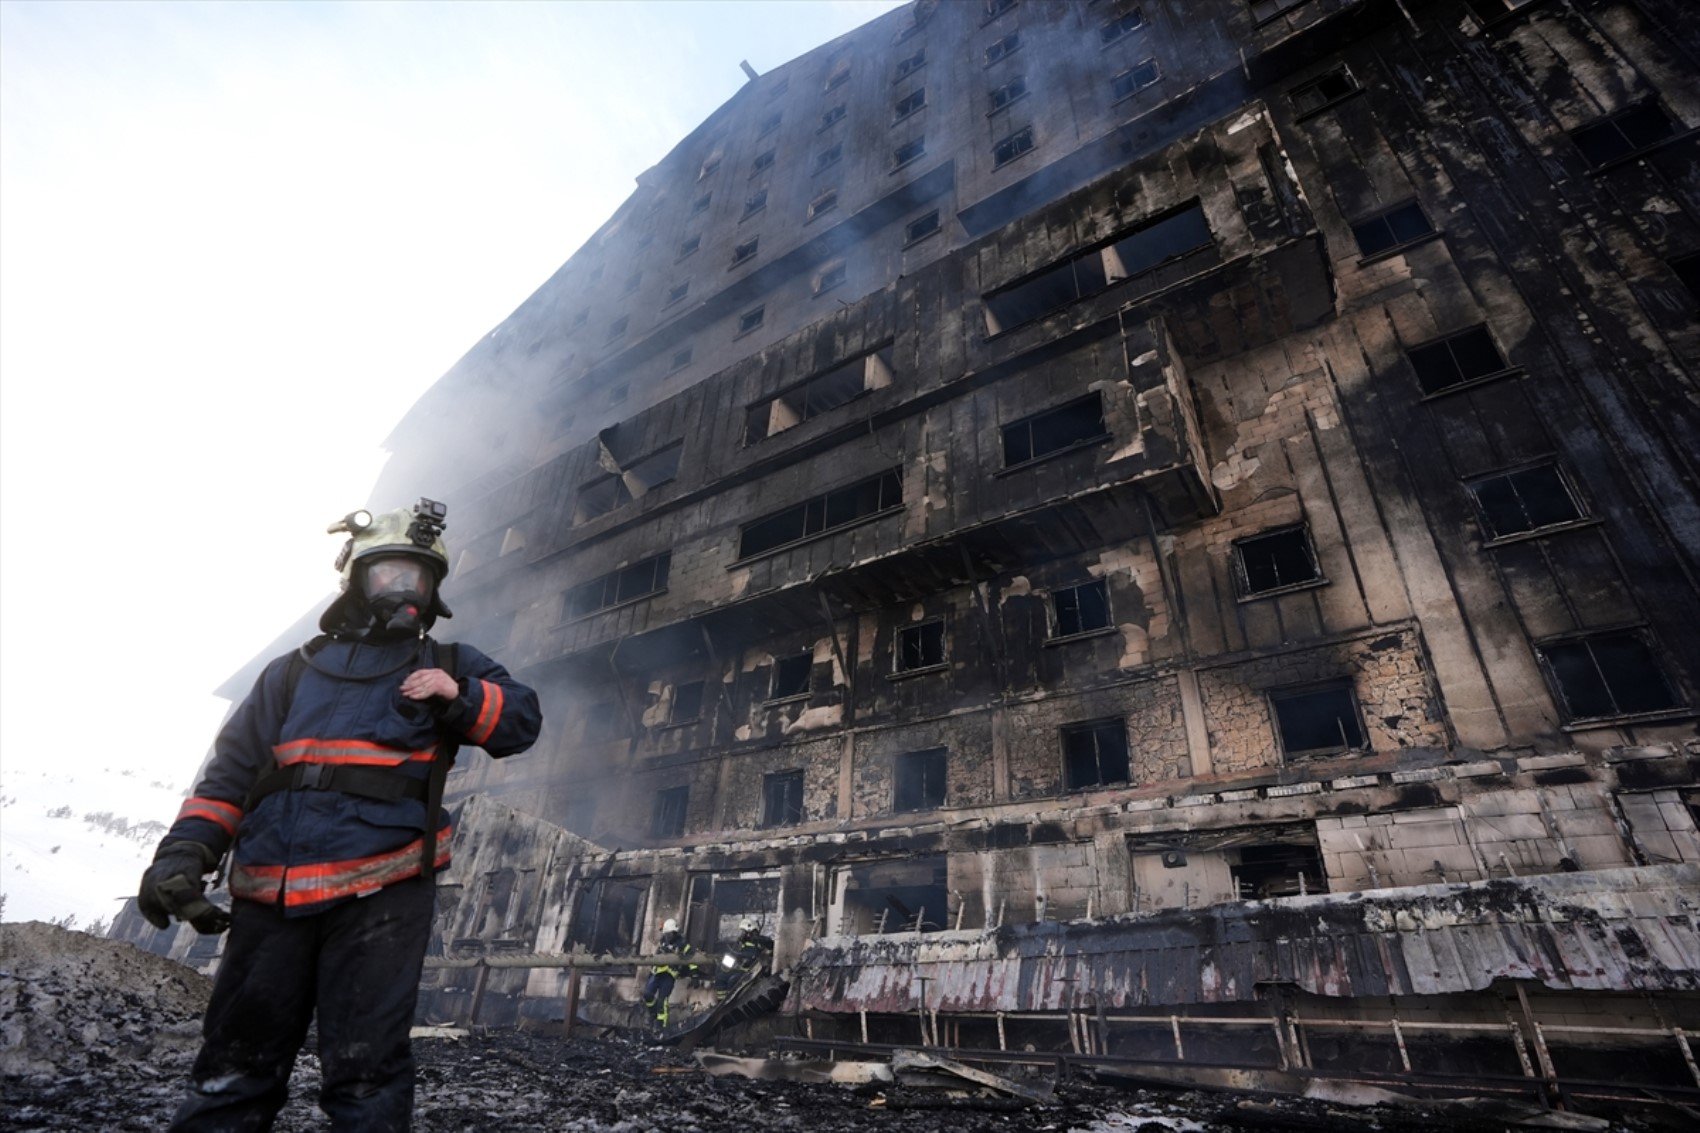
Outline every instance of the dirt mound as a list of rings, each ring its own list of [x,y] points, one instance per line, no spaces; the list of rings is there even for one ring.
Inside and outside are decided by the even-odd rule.
[[[58,1077],[114,1062],[146,1062],[165,1052],[192,1052],[198,1041],[199,1022],[210,992],[210,980],[188,968],[120,941],[108,940],[38,922],[0,925],[0,1075],[25,1078]]]

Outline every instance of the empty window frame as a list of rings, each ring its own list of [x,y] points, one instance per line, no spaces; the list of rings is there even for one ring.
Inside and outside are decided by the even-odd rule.
[[[1244,845],[1227,851],[1230,874],[1238,897],[1243,900],[1258,900],[1323,893],[1328,891],[1323,860],[1318,846],[1314,844],[1275,843],[1266,845]]]
[[[1053,627],[1053,639],[1067,638],[1110,628],[1112,623],[1106,580],[1099,579],[1084,584],[1053,590],[1051,596]]]
[[[804,820],[803,788],[804,784],[804,773],[802,768],[766,774],[763,778],[761,828],[767,829],[796,825]]]
[[[759,154],[753,159],[751,167],[751,175],[759,173],[773,166],[776,160],[776,151],[770,149]]]
[[[664,553],[609,573],[567,591],[566,609],[569,617],[580,617],[666,591],[671,553]]]
[[[1538,643],[1537,648],[1571,721],[1631,716],[1679,708],[1681,704],[1672,685],[1657,660],[1647,638],[1638,630],[1615,630]]]
[[[622,316],[611,323],[606,339],[607,343],[611,343],[617,340],[625,334],[629,325],[629,316]]]
[[[1113,18],[1101,26],[1099,30],[1100,43],[1107,46],[1118,41],[1127,35],[1143,26],[1145,22],[1141,8],[1134,7]]]
[[[804,652],[775,659],[770,678],[769,701],[784,700],[808,695],[813,661],[812,652]]]
[[[996,114],[1028,94],[1028,89],[1024,76],[1018,76],[992,90],[989,97],[990,103],[988,115]]]
[[[1262,23],[1303,4],[1307,0],[1248,0],[1253,19],[1258,23]]]
[[[737,335],[740,336],[748,334],[760,328],[763,324],[765,316],[765,305],[750,310],[740,315],[737,326]]]
[[[898,146],[893,152],[892,158],[894,170],[900,168],[921,157],[925,152],[925,140],[920,136]]]
[[[1268,698],[1283,754],[1290,756],[1361,750],[1366,746],[1360,714],[1351,683],[1347,680],[1324,684],[1270,691]]]
[[[698,181],[705,180],[718,169],[722,161],[723,155],[717,152],[705,159],[699,168]]]
[[[1556,464],[1548,463],[1468,481],[1466,485],[1477,508],[1487,540],[1492,541],[1569,525],[1585,518],[1586,511]]]
[[[993,148],[994,166],[1006,165],[1033,149],[1035,145],[1033,129],[1029,126],[1016,131],[995,143]]]
[[[838,201],[838,193],[836,189],[823,191],[809,203],[807,214],[807,220],[811,221],[819,216],[836,208]]]
[[[1671,259],[1668,263],[1678,279],[1688,291],[1693,299],[1700,302],[1700,254],[1692,254]]]
[[[834,65],[823,85],[823,92],[829,92],[838,88],[848,81],[850,77],[850,68],[848,62],[841,62]]]
[[[936,809],[944,805],[946,797],[948,756],[947,749],[938,748],[895,755],[893,763],[893,811],[900,813]]]
[[[904,235],[905,246],[912,245],[940,231],[940,213],[936,209],[911,221],[905,226]]]
[[[734,248],[731,265],[735,267],[745,263],[755,258],[759,245],[759,237],[753,237],[749,240],[738,244]]]
[[[894,655],[894,671],[900,673],[910,672],[942,666],[945,662],[945,623],[942,618],[900,628],[896,636]]]
[[[684,441],[677,441],[633,462],[619,475],[632,496],[638,497],[676,478]]]
[[[1078,254],[1036,274],[984,297],[988,334],[997,334],[1055,312],[1116,282],[1143,274],[1212,245],[1212,237],[1201,206],[1197,202],[1142,223],[1109,244]]]
[[[812,294],[818,296],[843,284],[847,278],[847,264],[841,260],[824,266],[815,276],[813,285]]]
[[[1020,48],[1020,38],[1019,33],[1010,33],[989,46],[985,52],[986,65],[990,65],[1008,57]]]
[[[633,498],[620,476],[609,474],[588,482],[580,487],[575,498],[574,524],[581,524],[606,514],[622,506]]]
[[[681,242],[678,249],[677,258],[682,259],[694,254],[701,246],[701,235],[694,235]]]
[[[902,504],[902,484],[900,470],[890,469],[874,477],[821,494],[784,510],[762,518],[744,526],[740,533],[739,558],[745,559],[828,533],[899,508]]]
[[[655,838],[677,838],[684,834],[689,790],[687,785],[660,790],[656,792],[652,811],[651,836]]]
[[[815,158],[812,171],[817,174],[837,163],[842,157],[843,148],[842,143],[838,143],[818,153]]]
[[[823,131],[842,120],[846,114],[846,105],[841,103],[829,108],[823,114],[817,131]]]
[[[692,216],[697,215],[707,210],[711,203],[712,199],[712,193],[705,193],[693,201],[691,212]]]
[[[1129,782],[1130,777],[1129,746],[1125,720],[1117,718],[1068,725],[1061,730],[1064,761],[1064,788],[1071,790]]]
[[[1234,545],[1236,568],[1243,597],[1251,597],[1279,592],[1324,581],[1306,527],[1299,525],[1236,541]]]
[[[1411,200],[1352,223],[1352,230],[1362,256],[1371,257],[1414,243],[1433,234],[1435,230],[1418,202]]]
[[[1595,168],[1600,168],[1650,148],[1678,133],[1680,126],[1657,102],[1649,99],[1611,114],[1600,120],[1570,131],[1570,137],[1587,161]]]
[[[854,357],[779,394],[753,404],[746,411],[745,444],[754,443],[843,405],[869,391],[887,386],[892,382],[892,347],[887,343],[866,354]]]
[[[1156,83],[1161,76],[1155,59],[1148,59],[1134,67],[1113,77],[1111,81],[1113,101],[1120,101],[1130,97],[1138,91]]]
[[[669,373],[678,371],[689,365],[693,358],[694,347],[688,346],[674,353],[669,366]]]
[[[690,284],[688,280],[670,288],[665,299],[664,306],[671,306],[683,300],[688,295]]]
[[[1095,391],[1090,395],[1003,426],[1002,437],[1005,468],[1015,467],[1060,451],[1103,439],[1108,436],[1104,423],[1101,394]]]
[[[1317,113],[1347,98],[1361,90],[1360,86],[1345,64],[1340,64],[1311,79],[1295,86],[1287,94],[1296,114],[1302,117]]]
[[[673,698],[669,707],[668,725],[680,725],[698,720],[701,715],[705,682],[701,680],[677,684],[673,690]]]
[[[764,188],[746,198],[744,209],[741,219],[747,219],[766,208],[768,197],[768,191]]]
[[[926,92],[925,87],[919,87],[897,100],[893,108],[893,121],[897,122],[906,118],[925,107],[926,103]]]
[[[913,54],[898,61],[895,69],[894,82],[903,79],[921,68],[926,62],[926,56],[924,46]]]
[[[1407,353],[1425,394],[1432,394],[1467,383],[1507,372],[1508,366],[1485,326],[1477,326],[1409,349]]]

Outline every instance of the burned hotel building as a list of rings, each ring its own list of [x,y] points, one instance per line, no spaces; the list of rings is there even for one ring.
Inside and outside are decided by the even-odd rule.
[[[1395,1066],[1463,1033],[1512,1073],[1576,1073],[1601,1024],[1645,1037],[1646,1061],[1693,1085],[1682,1028],[1700,1027],[1700,477],[1700,159],[1700,26],[1681,0],[918,0],[748,82],[651,170],[597,235],[425,395],[395,432],[377,503],[391,507],[427,487],[451,503],[453,631],[540,689],[549,719],[537,750],[506,762],[463,757],[448,786],[461,808],[435,952],[443,957],[650,953],[670,916],[705,950],[753,917],[774,937],[791,989],[768,1026],[819,1038],[1096,1052],[1218,1050],[1302,1067],[1379,1049]],[[488,1023],[561,1019],[564,969],[428,972],[428,1011]],[[634,1019],[635,982],[617,973],[585,977],[578,1010],[606,1020]]]

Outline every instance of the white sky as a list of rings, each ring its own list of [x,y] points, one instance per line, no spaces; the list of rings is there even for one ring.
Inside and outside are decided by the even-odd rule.
[[[741,85],[740,58],[765,71],[892,8],[898,0],[756,0],[740,3],[42,3],[0,0],[0,883],[6,920],[109,917],[133,887],[154,837],[127,838],[82,820],[90,812],[169,823],[228,705],[210,691],[335,587],[328,521],[363,503],[385,457],[377,446],[415,398],[549,275],[612,213],[644,171]]]

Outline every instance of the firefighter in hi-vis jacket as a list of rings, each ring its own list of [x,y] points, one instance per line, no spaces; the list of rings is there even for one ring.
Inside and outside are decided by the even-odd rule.
[[[285,1100],[293,1063],[316,1014],[322,1075],[319,1104],[338,1131],[406,1130],[411,1122],[414,1074],[409,1035],[434,908],[434,873],[448,862],[450,832],[441,804],[444,779],[459,744],[477,745],[496,758],[527,750],[539,734],[540,714],[535,693],[469,644],[441,645],[426,634],[437,618],[451,616],[439,593],[449,562],[441,534],[447,509],[425,499],[409,511],[351,513],[329,530],[350,535],[337,562],[344,590],[319,619],[323,633],[296,652],[273,660],[219,735],[204,775],[163,840],[140,885],[139,910],[161,929],[175,916],[204,932],[230,931],[203,1028],[204,1042],[193,1068],[194,1088],[176,1113],[172,1130],[265,1130]],[[229,851],[230,915],[206,899],[203,880]]]

